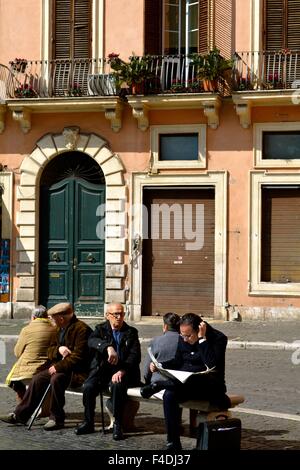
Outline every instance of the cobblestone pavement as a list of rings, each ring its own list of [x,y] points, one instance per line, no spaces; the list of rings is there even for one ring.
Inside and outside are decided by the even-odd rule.
[[[126,440],[118,442],[113,441],[110,433],[103,436],[101,432],[83,436],[75,436],[74,431],[77,424],[83,419],[81,397],[67,394],[66,401],[66,427],[62,430],[47,432],[43,430],[43,425],[48,420],[44,418],[37,420],[29,432],[24,426],[14,426],[0,422],[0,450],[61,450],[65,449],[96,450],[117,450],[122,451],[145,450],[158,451],[164,448],[165,442],[165,433],[162,406],[149,403],[141,403],[140,409],[135,421],[136,429],[126,434]],[[300,422],[234,413],[238,417],[242,419],[242,449],[249,450],[300,450]],[[13,409],[15,397],[12,391],[6,388],[0,388],[0,414],[2,415]],[[184,432],[182,439],[183,450],[192,450],[196,444],[196,438],[189,436],[188,410],[184,410],[183,415]],[[100,431],[100,418],[99,413],[96,418],[96,431]]]
[[[242,420],[242,450],[300,450],[300,420],[296,420],[300,416],[299,408],[300,394],[299,365],[292,364],[290,351],[227,350],[226,371],[228,393],[245,394],[246,401],[234,411],[234,415]],[[50,450],[54,449],[85,450],[130,451],[145,450],[158,451],[165,446],[165,432],[162,405],[142,403],[135,423],[136,429],[127,434],[124,441],[114,442],[110,434],[103,435],[99,432],[85,436],[75,436],[74,429],[81,420],[83,410],[81,397],[67,394],[66,401],[67,420],[65,429],[48,433],[42,429],[45,419],[38,420],[30,432],[22,426],[11,426],[0,421],[0,450]],[[243,340],[268,341],[284,340],[290,342],[300,338],[299,325],[292,322],[253,323],[239,322],[216,323],[215,326],[226,333],[230,339],[238,338]],[[0,415],[6,414],[15,408],[15,395],[9,388],[0,387]],[[136,324],[142,338],[148,338],[161,333],[161,319],[150,322],[145,320]],[[0,320],[0,334],[16,335],[28,321],[22,320]],[[13,350],[15,338],[6,343],[6,363],[0,366],[0,383],[4,382],[6,374],[14,362]],[[183,415],[184,432],[182,440],[183,448],[188,451],[194,448],[196,444],[195,437],[189,437],[188,410],[184,410]],[[294,416],[295,420],[267,416],[269,411],[277,413],[289,413]],[[261,415],[239,412],[238,409],[248,408],[261,411]],[[142,342],[142,353],[144,358],[148,343]],[[97,415],[97,429],[100,430],[100,416]],[[98,320],[89,320],[93,327]]]

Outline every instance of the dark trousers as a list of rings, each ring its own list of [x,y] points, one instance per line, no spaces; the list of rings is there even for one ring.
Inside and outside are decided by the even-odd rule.
[[[22,400],[26,392],[26,385],[21,381],[11,381],[9,385],[9,387],[13,389],[16,392],[18,399]]]
[[[217,385],[217,383],[207,375],[200,375],[192,377],[184,384],[170,380],[165,381],[165,390],[163,398],[163,403],[166,429],[168,442],[172,442],[176,445],[180,443],[180,419],[181,415],[180,408],[180,403],[188,400],[199,399],[208,400],[213,404],[221,408],[226,409],[230,406],[230,401],[221,387]]]
[[[91,425],[94,425],[95,410],[96,404],[96,399],[99,394],[101,389],[104,390],[109,388],[111,395],[110,401],[111,407],[111,411],[115,419],[115,421],[121,424],[124,408],[127,397],[128,382],[124,376],[121,383],[112,383],[110,379],[109,382],[100,382],[99,376],[95,375],[92,373],[83,384],[83,400],[85,421]]]
[[[60,373],[56,373],[52,375],[49,374],[48,370],[44,370],[34,375],[30,383],[20,404],[16,407],[15,412],[17,419],[22,422],[26,423],[40,402],[42,397],[46,390],[49,383],[51,383],[50,396],[50,419],[54,420],[58,423],[63,423],[65,418],[64,406],[65,404],[65,391],[70,382],[71,374]]]

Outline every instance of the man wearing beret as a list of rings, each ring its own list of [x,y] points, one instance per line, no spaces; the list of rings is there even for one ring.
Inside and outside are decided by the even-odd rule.
[[[87,376],[89,365],[89,351],[87,342],[89,336],[92,331],[89,326],[77,318],[70,303],[59,303],[48,310],[48,314],[54,321],[56,325],[56,331],[53,336],[48,349],[48,362],[45,369],[34,375],[26,392],[22,400],[16,408],[14,412],[2,420],[11,424],[26,423],[38,405],[50,382],[51,385],[50,394],[50,412],[49,421],[45,424],[44,429],[49,431],[64,427],[65,414],[64,410],[65,400],[65,391],[69,385],[76,386],[81,385]]]
[[[112,303],[108,305],[106,313],[107,320],[103,323],[97,325],[94,331],[90,336],[88,341],[89,347],[96,353],[91,364],[91,370],[88,378],[84,384],[83,390],[84,420],[75,431],[76,435],[86,434],[94,432],[94,419],[96,402],[96,398],[101,389],[109,388],[111,393],[111,397],[107,404],[107,407],[114,417],[113,434],[113,439],[118,440],[123,439],[122,424],[122,417],[126,400],[128,388],[140,385],[140,371],[139,366],[141,359],[141,349],[136,328],[129,326],[124,320],[124,310],[122,305],[118,303]]]

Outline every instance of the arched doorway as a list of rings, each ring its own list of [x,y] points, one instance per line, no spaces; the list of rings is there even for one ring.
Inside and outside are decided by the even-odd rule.
[[[103,219],[105,212],[98,207],[105,204],[105,180],[102,170],[96,161],[82,152],[73,151],[65,153],[54,158],[48,163],[43,172],[40,180],[39,255],[39,301],[48,308],[59,302],[70,302],[74,305],[76,313],[82,315],[98,315],[103,312],[105,280],[105,235],[96,229],[104,225]]]

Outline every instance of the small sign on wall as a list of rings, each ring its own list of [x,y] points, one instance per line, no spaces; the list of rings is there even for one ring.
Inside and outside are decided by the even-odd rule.
[[[10,239],[2,239],[0,242],[0,302],[9,302],[10,280]]]

